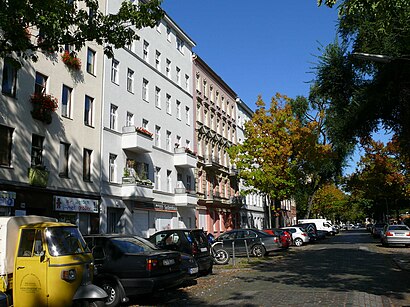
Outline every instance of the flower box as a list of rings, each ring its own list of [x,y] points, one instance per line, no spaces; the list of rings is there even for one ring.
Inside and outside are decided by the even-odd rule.
[[[48,182],[49,175],[49,171],[39,168],[32,167],[28,169],[28,180],[29,184],[33,186],[46,187]]]
[[[32,104],[33,108],[31,112],[33,118],[42,121],[47,124],[50,124],[52,120],[52,113],[57,109],[58,105],[58,100],[53,96],[48,94],[42,93],[35,93],[31,96],[30,100]]]
[[[61,56],[61,58],[65,65],[70,69],[76,70],[80,70],[81,68],[81,60],[74,55],[75,54],[68,52],[70,51],[65,51]]]
[[[147,136],[151,137],[151,138],[153,137],[153,133],[150,132],[146,129],[142,127],[138,127],[137,126],[136,131]]]

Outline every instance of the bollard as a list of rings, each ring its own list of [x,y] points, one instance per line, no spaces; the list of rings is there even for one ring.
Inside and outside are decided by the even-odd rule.
[[[250,260],[249,253],[247,242],[246,239],[244,240],[246,251],[248,262],[249,264]]]
[[[233,240],[232,245],[232,263],[234,267],[235,265],[235,243]]]

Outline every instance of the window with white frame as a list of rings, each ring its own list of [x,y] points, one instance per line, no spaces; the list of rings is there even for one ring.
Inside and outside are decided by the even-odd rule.
[[[160,190],[161,186],[161,168],[159,167],[155,167],[155,178],[154,189],[156,190]]]
[[[14,129],[3,125],[0,125],[0,166],[10,167],[11,166],[12,156],[12,145],[13,135]]]
[[[93,75],[95,75],[95,64],[96,52],[93,50],[89,48],[87,50],[87,59],[86,68],[87,72]]]
[[[84,124],[88,126],[92,126],[93,124],[93,106],[94,98],[91,97],[87,95],[85,95],[84,114]]]
[[[184,43],[182,39],[181,39],[177,36],[176,38],[177,50],[181,52],[182,54],[183,52]]]
[[[171,62],[169,59],[166,59],[166,71],[165,69],[166,75],[169,79],[170,78]]]
[[[196,74],[196,90],[200,92],[201,91],[200,76],[199,74]]]
[[[176,141],[177,147],[180,147],[181,145],[181,136],[177,135],[176,137]]]
[[[148,129],[149,121],[145,119],[142,119],[142,128],[149,130]]]
[[[92,150],[88,149],[84,149],[83,152],[83,180],[88,182],[91,181],[91,175],[92,157]]]
[[[210,125],[212,130],[215,130],[215,119],[213,114],[211,114],[210,119]]]
[[[176,67],[176,81],[179,86],[180,84],[180,79],[181,71],[179,67]]]
[[[186,140],[186,146],[185,144],[186,148],[191,149],[191,144],[190,140]]]
[[[156,87],[155,90],[155,105],[157,108],[161,108],[161,89],[158,87]]]
[[[10,96],[15,97],[16,92],[17,74],[17,68],[14,61],[8,57],[4,58],[3,72],[2,85],[2,93]]]
[[[177,100],[176,103],[176,113],[177,119],[181,120],[181,102]]]
[[[171,42],[171,29],[168,25],[166,28],[167,38],[168,41]]]
[[[44,166],[43,161],[43,153],[44,141],[44,137],[36,134],[32,134],[32,139],[31,158],[31,166]]]
[[[202,141],[203,140],[199,139],[197,145],[197,152],[198,150],[197,154],[201,156],[203,155],[202,150]]]
[[[118,113],[117,115],[118,109],[119,108],[115,105],[111,104],[110,107],[110,121],[109,128],[112,130],[117,130],[117,119]]]
[[[45,75],[38,72],[36,72],[35,85],[35,93],[38,94],[45,94],[47,89],[47,85],[48,77]]]
[[[115,59],[112,59],[111,76],[111,82],[116,83],[114,84],[119,84],[119,61]]]
[[[117,164],[116,166],[117,155],[113,154],[109,154],[109,179],[108,177],[109,182],[116,182],[116,176]]]
[[[167,192],[171,193],[173,192],[172,189],[172,172],[171,170],[167,170]]]
[[[172,151],[172,141],[171,132],[167,130],[166,135],[166,150],[171,151]]]
[[[171,114],[171,95],[167,94],[166,95],[166,112],[169,114]]]
[[[132,69],[128,68],[127,71],[127,91],[131,93],[134,93],[134,71]]]
[[[185,88],[188,92],[189,90],[189,78],[190,80],[189,75],[185,74]]]
[[[207,82],[205,79],[203,82],[203,93],[204,97],[205,97],[209,96],[207,94]]]
[[[186,190],[191,191],[192,191],[192,177],[190,175],[186,175]]]
[[[130,112],[127,112],[126,117],[126,126],[134,126],[134,114]]]
[[[214,90],[212,85],[210,85],[210,101],[213,102],[214,102]]]
[[[155,60],[155,66],[158,71],[160,71],[161,57],[161,53],[157,50],[156,49]]]
[[[161,134],[160,136],[161,131],[161,127],[157,126],[155,126],[155,146],[160,147],[161,147]]]
[[[148,87],[149,81],[145,79],[143,79],[142,90],[142,99],[146,101],[148,101]]]
[[[148,42],[144,40],[143,45],[143,59],[144,61],[148,61],[149,44]]]
[[[70,144],[64,142],[60,142],[59,157],[59,177],[66,178],[68,178],[69,172],[69,154]]]
[[[62,90],[61,109],[61,116],[69,118],[71,118],[71,110],[72,92],[72,88],[69,87],[63,84]]]
[[[186,124],[188,125],[192,124],[190,122],[190,108],[186,106],[185,108],[185,112]]]
[[[199,122],[202,122],[202,109],[200,104],[197,104],[197,113],[196,118],[197,116],[196,120]]]

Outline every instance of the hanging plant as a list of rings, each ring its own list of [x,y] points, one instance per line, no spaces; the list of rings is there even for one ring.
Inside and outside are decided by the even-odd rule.
[[[81,68],[81,60],[72,53],[66,50],[61,56],[61,58],[65,65],[70,69],[76,70],[80,70]]]
[[[42,93],[35,93],[31,96],[30,100],[33,106],[33,110],[31,112],[33,118],[42,121],[47,124],[50,124],[52,120],[52,114],[58,107],[58,99],[53,96],[48,94]]]

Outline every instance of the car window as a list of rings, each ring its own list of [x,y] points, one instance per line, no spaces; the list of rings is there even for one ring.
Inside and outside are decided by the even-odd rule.
[[[235,239],[235,233],[237,233],[233,231],[231,232],[225,233],[219,236],[220,239],[225,240],[231,240]]]
[[[152,248],[140,241],[131,237],[130,238],[126,237],[128,238],[115,238],[111,239],[111,243],[118,248],[121,252],[126,253],[140,253],[148,251],[152,251]]]
[[[390,230],[409,230],[409,228],[407,226],[403,225],[392,225],[387,228]]]
[[[186,236],[196,241],[196,243],[200,245],[205,244],[209,243],[208,242],[207,238],[205,234],[202,230],[194,230],[189,232],[188,233],[187,231]]]

